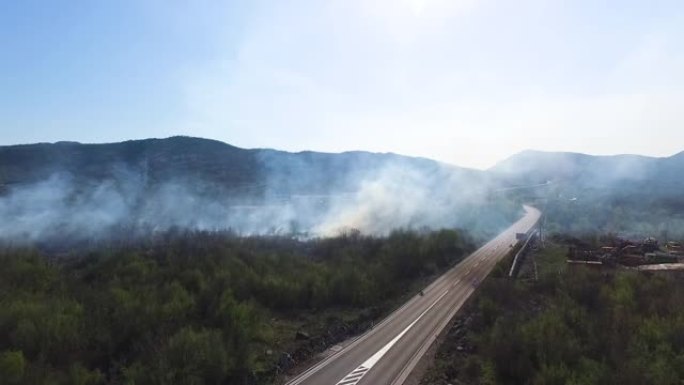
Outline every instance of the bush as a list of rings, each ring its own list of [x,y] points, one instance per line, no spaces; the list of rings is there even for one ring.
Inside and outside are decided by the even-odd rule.
[[[26,364],[22,351],[6,351],[0,354],[0,384],[16,384],[20,383],[24,375]]]

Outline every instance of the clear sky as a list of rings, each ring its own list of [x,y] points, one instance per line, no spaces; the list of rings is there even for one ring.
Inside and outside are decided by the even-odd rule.
[[[343,151],[356,149],[424,156],[463,166],[485,168],[522,149],[560,150],[601,154],[632,153],[665,156],[684,150],[684,2],[680,0],[557,0],[242,0],[228,1],[194,0],[9,0],[0,2],[0,144],[59,141],[104,142],[182,134],[217,139],[242,147],[267,147],[289,150]]]

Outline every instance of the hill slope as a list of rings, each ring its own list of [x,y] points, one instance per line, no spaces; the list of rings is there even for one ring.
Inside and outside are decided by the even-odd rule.
[[[493,209],[483,213],[480,209],[488,204],[484,191],[491,182],[485,172],[460,168],[421,158],[363,152],[349,152],[338,154],[310,152],[291,153],[265,149],[246,150],[211,140],[183,137],[104,144],[55,143],[0,147],[0,215],[8,219],[0,228],[0,238],[40,239],[61,234],[90,237],[112,232],[114,228],[160,230],[176,227],[191,229],[231,229],[244,233],[290,233],[331,234],[346,228],[356,228],[368,233],[384,233],[398,227],[447,227],[471,225],[479,218],[477,226],[499,228],[491,222],[506,224]]]
[[[490,171],[500,176],[511,180],[526,181],[558,181],[571,180],[576,184],[584,186],[597,186],[604,187],[616,182],[653,182],[682,175],[684,164],[684,154],[680,154],[666,158],[657,158],[634,155],[594,156],[576,153],[567,153],[532,151],[525,151],[509,158],[494,166]],[[678,183],[684,182],[678,179]]]
[[[242,149],[218,141],[186,137],[174,137],[166,139],[149,139],[107,144],[83,144],[71,142],[46,143],[14,146],[0,146],[0,184],[11,185],[34,183],[42,181],[56,174],[68,174],[83,183],[99,182],[120,178],[123,171],[146,185],[152,185],[178,179],[189,179],[200,181],[238,193],[239,189],[269,183],[286,190],[299,193],[331,190],[338,191],[349,187],[359,173],[377,169],[391,163],[418,169],[422,172],[451,174],[467,177],[483,176],[481,172],[444,165],[431,160],[397,155],[362,152],[347,152],[338,154],[311,152],[292,153],[266,149]]]
[[[501,228],[518,213],[509,191],[492,198],[490,191],[501,186],[534,185],[552,182],[545,187],[521,190],[511,195],[522,201],[529,200],[530,191],[549,198],[550,225],[561,231],[587,232],[596,230],[641,233],[684,233],[684,152],[664,159],[630,155],[606,156],[528,151],[515,155],[487,171],[464,169],[421,158],[363,152],[328,153],[308,152],[292,153],[267,149],[243,149],[217,141],[185,137],[165,139],[150,139],[108,144],[83,144],[67,142],[0,147],[0,214],[5,220],[0,226],[0,239],[42,240],[67,237],[88,238],[121,233],[165,230],[171,228],[210,230],[230,229],[243,233],[330,235],[351,227],[367,233],[382,234],[399,227],[464,227],[487,235]]]
[[[656,158],[632,155],[604,156],[594,156],[572,153],[556,153],[533,151],[525,151],[498,164],[488,171],[508,184],[521,185],[550,182],[545,195],[550,198],[548,213],[552,228],[561,231],[580,233],[599,231],[618,232],[628,236],[654,235],[665,238],[684,235],[684,152],[665,158]]]

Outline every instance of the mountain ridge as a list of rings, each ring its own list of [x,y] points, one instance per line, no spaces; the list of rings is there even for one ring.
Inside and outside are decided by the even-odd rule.
[[[163,139],[134,140],[109,144],[83,144],[68,142],[0,147],[0,216],[7,219],[0,227],[0,235],[10,239],[54,239],[69,234],[73,237],[97,237],[116,232],[124,234],[131,228],[142,232],[175,227],[187,229],[232,229],[245,234],[282,233],[333,234],[343,228],[354,228],[374,234],[382,234],[396,228],[443,228],[464,227],[483,233],[503,228],[519,211],[519,203],[538,198],[552,199],[560,205],[564,199],[576,198],[564,205],[567,219],[581,201],[585,208],[636,207],[664,210],[680,207],[684,165],[682,155],[662,159],[628,155],[601,157],[575,153],[522,152],[487,171],[467,169],[428,159],[395,154],[351,151],[341,153],[289,152],[267,149],[244,149],[218,141],[188,137],[174,137]],[[533,189],[505,189],[517,186],[537,186]]]
[[[96,181],[107,180],[118,169],[132,170],[136,174],[144,174],[147,180],[158,181],[176,178],[196,178],[213,181],[223,186],[254,184],[274,173],[315,177],[328,186],[339,187],[344,183],[338,172],[350,173],[379,168],[385,163],[404,164],[433,172],[448,172],[475,177],[484,175],[482,171],[460,167],[422,157],[414,157],[391,153],[379,153],[364,151],[347,151],[339,153],[308,151],[291,152],[267,148],[246,149],[216,140],[183,136],[176,136],[162,139],[155,138],[109,143],[88,144],[73,142],[42,143],[0,146],[0,184],[19,184],[39,182],[57,173],[66,173],[76,175],[78,179]],[[299,189],[308,188],[300,183]],[[310,183],[324,189],[323,185]]]
[[[511,156],[487,170],[499,177],[511,181],[528,182],[532,180],[574,180],[578,183],[586,185],[594,185],[598,187],[618,181],[646,181],[657,180],[662,175],[676,176],[677,172],[682,173],[681,167],[684,167],[684,163],[680,163],[680,159],[684,161],[684,152],[665,157],[658,157],[630,154],[606,155],[593,155],[571,152],[553,152],[533,150],[526,150]]]
[[[280,182],[293,184],[294,176],[311,176],[319,181],[303,184],[294,182],[299,190],[310,188],[321,190],[345,187],[339,172],[351,173],[369,168],[379,168],[382,164],[407,165],[438,175],[451,173],[474,179],[495,179],[504,184],[530,184],[552,180],[574,180],[580,184],[600,186],[617,181],[647,181],[654,178],[678,179],[684,164],[684,151],[667,157],[656,157],[632,154],[604,155],[592,155],[575,152],[563,152],[527,150],[512,155],[486,170],[471,169],[422,157],[408,156],[390,152],[383,153],[357,150],[340,152],[298,151],[284,151],[271,148],[243,148],[217,140],[185,136],[174,136],[166,138],[151,138],[108,143],[85,143],[65,141],[0,146],[0,184],[6,185],[38,182],[56,173],[66,172],[84,180],[98,181],[110,178],[116,169],[126,169],[145,175],[146,180],[154,182],[174,178],[198,178],[215,181],[222,186],[240,186],[257,183],[270,175],[281,175]]]
[[[43,150],[51,148],[58,149],[66,148],[91,150],[112,147],[142,146],[146,149],[155,148],[155,146],[183,146],[184,151],[195,146],[210,146],[215,149],[230,150],[240,152],[273,152],[281,154],[305,156],[334,156],[345,155],[391,157],[421,161],[434,162],[443,166],[476,172],[501,172],[509,164],[528,157],[543,158],[550,160],[557,158],[570,159],[619,160],[634,159],[646,162],[657,160],[669,160],[684,159],[684,151],[668,156],[652,156],[628,153],[609,155],[596,155],[570,151],[554,151],[527,149],[511,155],[484,170],[471,168],[422,156],[414,156],[401,154],[393,152],[378,152],[362,150],[352,150],[337,152],[307,150],[295,151],[283,150],[267,147],[259,147],[249,148],[241,147],[219,140],[182,135],[176,135],[164,138],[156,138],[134,139],[116,142],[91,143],[74,141],[43,142],[0,145],[0,152],[10,150]]]
[[[187,229],[232,229],[244,234],[282,232],[316,234],[333,234],[340,229],[350,227],[377,234],[404,227],[478,227],[490,231],[504,225],[520,209],[515,205],[494,210],[485,190],[491,181],[484,171],[470,170],[423,158],[355,151],[336,154],[309,151],[294,153],[268,149],[244,149],[217,141],[186,137],[173,137],[94,145],[71,143],[41,144],[0,147],[0,215],[9,218],[4,227],[0,224],[0,238],[53,239],[66,232],[77,237],[107,234],[119,227],[151,231],[176,227]]]

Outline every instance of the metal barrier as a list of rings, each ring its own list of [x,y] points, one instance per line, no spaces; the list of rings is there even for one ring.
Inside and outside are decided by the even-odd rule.
[[[519,264],[521,264],[524,257],[524,254],[529,244],[534,237],[538,234],[538,229],[531,232],[526,241],[521,248],[516,254],[513,261],[511,268],[509,272],[509,277],[514,277],[519,267]]]

